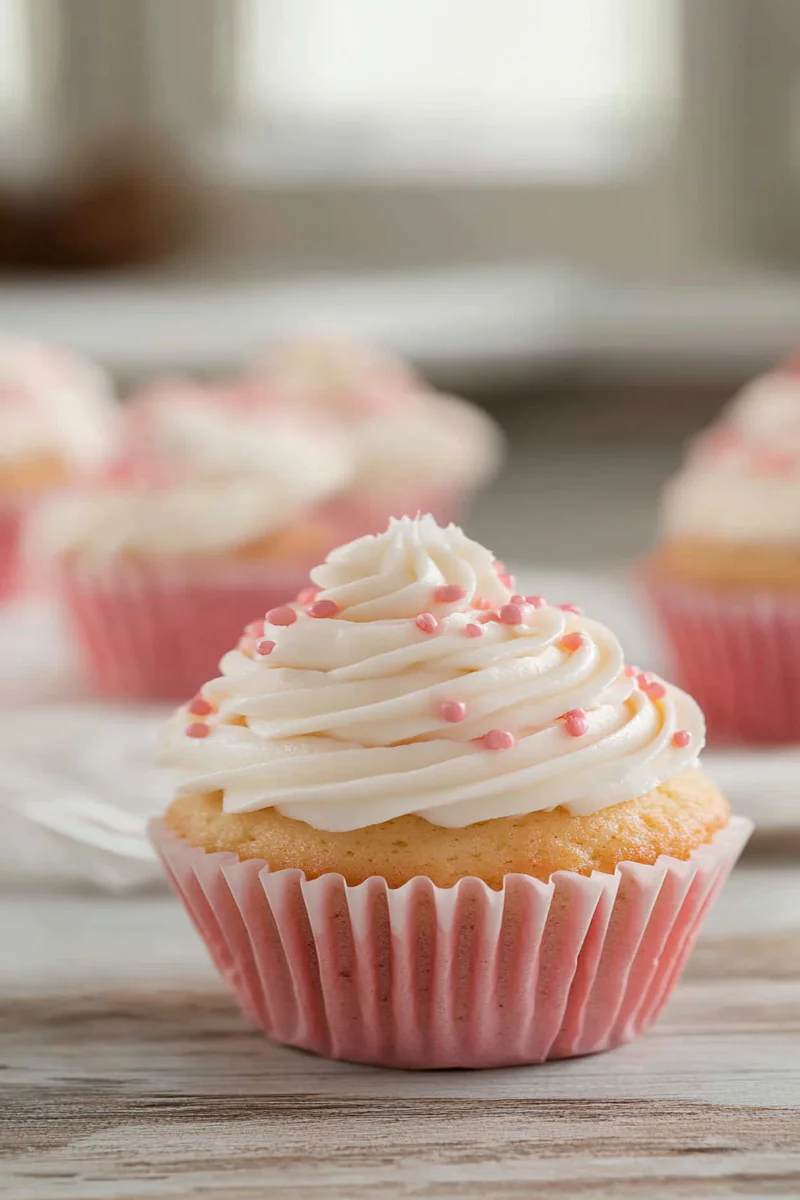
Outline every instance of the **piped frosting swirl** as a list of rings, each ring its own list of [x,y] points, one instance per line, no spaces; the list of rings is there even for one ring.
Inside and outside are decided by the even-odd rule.
[[[429,517],[393,519],[386,533],[342,546],[312,573],[317,593],[266,616],[221,663],[222,675],[173,718],[165,734],[163,761],[179,770],[184,793],[223,791],[225,811],[233,813],[274,807],[287,816],[326,830],[352,830],[411,813],[450,827],[563,806],[580,815],[641,795],[694,762],[704,741],[704,720],[694,701],[676,689],[625,666],[620,644],[608,629],[573,610],[518,596],[490,554],[452,525],[443,530]]]

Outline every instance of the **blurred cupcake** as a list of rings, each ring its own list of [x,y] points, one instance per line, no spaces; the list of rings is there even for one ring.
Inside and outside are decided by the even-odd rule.
[[[109,380],[98,367],[71,354],[30,341],[8,338],[0,340],[0,599],[12,595],[20,581],[23,545],[29,518],[42,496],[66,485],[75,478],[99,468],[114,450],[117,413]]]
[[[293,597],[306,581],[308,569],[337,539],[320,505],[347,484],[352,468],[337,431],[284,414],[270,414],[243,389],[178,382],[162,384],[131,400],[128,407],[126,453],[100,485],[75,495],[51,520],[51,533],[60,547],[64,599],[95,690],[107,695],[175,699],[206,680],[246,620]]]
[[[261,638],[246,634],[221,663],[222,673],[176,713],[165,732],[163,757],[180,775],[179,795],[151,833],[174,887],[245,1012],[275,1039],[336,1058],[415,1068],[498,1066],[590,1053],[625,1042],[650,1024],[671,993],[704,916],[749,835],[749,822],[729,816],[728,803],[697,767],[705,729],[700,709],[687,695],[628,666],[614,635],[573,608],[515,594],[490,554],[452,525],[443,530],[429,517],[391,521],[388,532],[343,546],[311,573],[315,594],[268,613]]]
[[[718,421],[691,443],[685,464],[667,486],[662,499],[661,543],[646,566],[647,582],[675,660],[679,681],[695,694],[705,711],[713,738],[775,743],[800,740],[800,374],[792,366],[766,374],[746,387],[723,412]]]
[[[339,504],[338,517],[347,520],[352,536],[384,529],[388,517],[428,511],[444,522],[462,514],[476,492],[499,470],[504,442],[498,426],[483,410],[463,400],[435,392],[409,366],[393,356],[370,347],[320,337],[277,347],[258,366],[255,373],[276,402],[283,402],[337,422],[351,441],[356,471],[351,488]]]

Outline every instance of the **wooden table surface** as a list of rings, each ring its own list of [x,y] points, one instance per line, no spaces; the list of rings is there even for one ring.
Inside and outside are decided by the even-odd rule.
[[[271,1044],[247,1025],[219,984],[182,912],[168,895],[127,898],[9,893],[0,895],[0,1195],[9,1200],[165,1200],[177,1197],[409,1198],[634,1197],[799,1196],[800,1192],[800,864],[749,859],[738,869],[714,912],[676,995],[651,1034],[612,1053],[539,1067],[481,1072],[401,1073],[330,1062]]]

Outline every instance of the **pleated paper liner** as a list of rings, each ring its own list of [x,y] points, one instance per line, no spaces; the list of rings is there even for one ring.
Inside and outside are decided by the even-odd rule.
[[[334,1058],[398,1068],[476,1068],[535,1063],[610,1049],[638,1036],[656,1018],[677,982],[703,920],[751,833],[750,821],[733,817],[727,827],[683,862],[663,855],[653,866],[622,862],[614,874],[558,872],[546,884],[526,875],[509,875],[497,892],[476,878],[465,878],[452,888],[441,888],[421,876],[394,890],[377,876],[351,887],[336,873],[309,880],[298,870],[271,871],[263,860],[240,860],[234,853],[208,853],[176,837],[160,821],[151,824],[151,836],[175,890],[244,1012],[274,1040]]]
[[[220,561],[194,565],[123,562],[88,570],[73,563],[65,563],[59,575],[60,595],[81,651],[87,681],[94,694],[113,698],[182,701],[191,697],[204,683],[218,675],[219,660],[235,646],[247,623],[263,618],[269,609],[290,601],[308,582],[309,563],[296,565]]]
[[[699,587],[648,580],[647,589],[672,654],[674,681],[694,696],[706,715],[709,737],[715,741],[772,744],[800,742],[800,595],[788,596],[758,591],[727,593]]]

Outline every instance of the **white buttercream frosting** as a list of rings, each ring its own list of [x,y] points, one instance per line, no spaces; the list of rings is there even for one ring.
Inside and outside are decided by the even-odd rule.
[[[683,467],[667,485],[662,498],[662,527],[667,538],[692,538],[744,543],[784,543],[800,538],[800,377],[795,371],[783,370],[769,373],[753,381],[729,404],[717,422],[693,441]]]
[[[511,594],[489,553],[452,525],[443,530],[429,517],[393,520],[383,535],[358,540],[333,552],[311,576],[338,611],[333,617],[315,617],[296,604],[293,624],[266,623],[264,636],[275,648],[261,656],[244,642],[221,661],[222,675],[202,690],[214,709],[205,738],[187,736],[187,724],[196,720],[186,708],[179,710],[165,732],[163,761],[179,770],[182,791],[190,794],[223,791],[225,812],[240,813],[271,807],[322,830],[351,830],[414,812],[439,825],[454,827],[561,806],[581,815],[639,796],[693,764],[704,742],[704,721],[695,701],[676,689],[626,672],[621,647],[609,629],[576,613],[537,601],[508,610]],[[499,730],[514,738],[510,749],[490,750],[486,734]],[[428,633],[415,620],[420,613],[432,613],[438,626]],[[437,588],[453,585],[460,599],[437,600]],[[569,733],[569,713],[586,727],[577,737]],[[446,719],[453,705],[463,708],[461,721]],[[687,746],[672,741],[678,730],[689,733]],[[496,619],[499,605],[505,618],[521,616],[515,625]]]
[[[504,444],[500,429],[484,410],[459,398],[434,392],[409,366],[396,357],[371,347],[330,338],[303,340],[274,349],[255,369],[277,403],[282,399],[338,421],[345,427],[353,449],[356,473],[354,486],[372,495],[390,493],[403,495],[409,488],[427,492],[479,485],[500,469]]]
[[[181,381],[162,385],[132,403],[128,418],[131,441],[145,466],[145,479],[124,478],[73,499],[58,512],[60,545],[79,550],[85,558],[101,560],[124,552],[154,558],[222,552],[277,533],[349,485],[353,464],[337,430],[293,418],[289,412],[273,412],[234,387],[205,388]]]
[[[99,367],[68,352],[20,339],[5,338],[0,341],[0,462],[33,460],[41,456],[53,456],[71,468],[92,468],[103,462],[113,450],[117,434],[118,413],[109,379]]]

